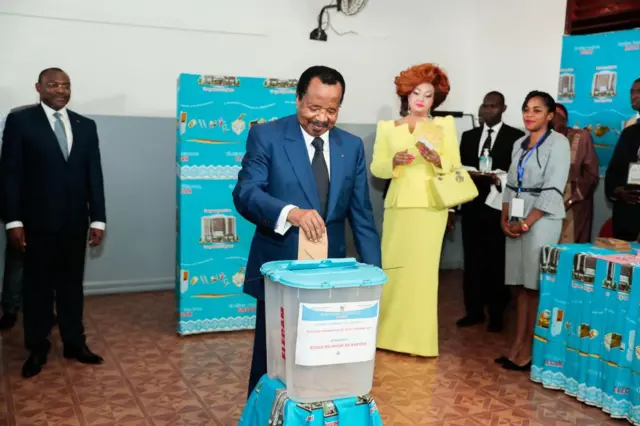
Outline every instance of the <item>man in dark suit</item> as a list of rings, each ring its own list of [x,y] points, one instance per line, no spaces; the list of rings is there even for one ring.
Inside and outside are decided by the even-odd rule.
[[[640,163],[640,123],[636,123],[624,129],[616,145],[605,175],[605,193],[608,199],[613,202],[612,222],[614,237],[618,239],[629,241],[637,241],[640,236],[640,186],[628,178],[638,175],[631,170],[637,170],[638,166],[629,167],[634,163]]]
[[[311,242],[328,237],[328,258],[342,258],[346,256],[345,220],[349,220],[358,252],[363,263],[381,266],[380,240],[376,228],[370,199],[363,142],[360,138],[334,127],[344,95],[345,80],[337,70],[322,66],[315,66],[306,70],[300,77],[297,88],[297,114],[271,122],[252,127],[248,135],[246,151],[233,195],[234,203],[239,213],[257,226],[249,254],[244,292],[257,299],[257,315],[253,357],[249,383],[249,394],[267,369],[264,291],[264,284],[259,268],[268,261],[298,259],[299,232],[303,232]]]
[[[485,321],[485,305],[488,305],[489,317],[489,332],[502,332],[504,311],[509,300],[508,289],[504,286],[505,264],[505,237],[500,227],[501,212],[485,204],[491,185],[500,181],[493,175],[484,175],[472,172],[471,174],[480,194],[476,199],[462,206],[462,228],[464,259],[464,269],[463,286],[466,316],[457,322],[458,327],[468,327]],[[504,97],[500,92],[490,92],[484,98],[479,114],[482,126],[463,133],[460,146],[462,165],[479,169],[479,159],[485,149],[489,151],[492,161],[492,170],[509,171],[513,145],[525,133],[503,123],[502,116],[506,109]]]
[[[57,68],[49,68],[40,73],[36,87],[40,97],[40,104],[8,115],[5,126],[0,164],[0,193],[2,202],[0,212],[6,225],[8,239],[15,249],[24,251],[24,326],[25,344],[30,353],[21,373],[26,378],[37,375],[47,360],[50,344],[48,337],[52,327],[54,296],[58,314],[59,327],[64,345],[64,357],[88,364],[100,364],[104,359],[90,351],[86,343],[83,324],[83,283],[87,236],[91,246],[98,246],[103,238],[106,220],[103,180],[97,131],[94,121],[66,109],[71,93],[71,86],[68,74]]]
[[[5,331],[13,328],[17,320],[18,312],[21,310],[23,293],[22,290],[24,255],[23,251],[15,248],[7,241],[5,248],[4,267],[4,271],[2,283],[2,289],[1,302],[3,315],[0,319],[0,331]],[[30,107],[33,105],[26,105],[12,109],[11,112],[16,112]],[[2,117],[0,125],[0,140],[4,124],[4,117]],[[58,324],[54,314],[53,325]]]

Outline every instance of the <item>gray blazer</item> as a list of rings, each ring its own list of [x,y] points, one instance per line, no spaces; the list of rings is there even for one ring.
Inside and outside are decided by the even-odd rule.
[[[564,191],[567,183],[571,160],[570,144],[565,136],[552,130],[550,134],[543,142],[530,156],[528,161],[525,165],[522,189],[519,197],[525,200],[525,216],[529,214],[531,210],[535,208],[545,212],[548,219],[564,219],[566,215],[564,204]],[[512,155],[512,160],[507,179],[507,185],[503,199],[504,203],[508,203],[516,196],[518,163],[529,142],[529,135],[525,135],[514,144]]]

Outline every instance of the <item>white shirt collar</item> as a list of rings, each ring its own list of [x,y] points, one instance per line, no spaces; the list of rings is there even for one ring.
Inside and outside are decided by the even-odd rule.
[[[47,105],[42,102],[40,102],[40,104],[48,118],[53,119],[56,112],[58,112],[62,115],[60,116],[65,119],[68,118],[68,113],[66,107],[63,108],[57,111],[53,109]]]
[[[499,132],[503,124],[504,123],[500,122],[499,123],[493,126],[494,127],[490,127],[485,123],[484,125],[483,132],[487,133],[489,129],[492,129],[493,131],[492,135],[497,135]]]
[[[315,138],[315,137],[308,134],[301,125],[301,129],[307,148],[313,148],[312,143]],[[329,149],[329,131],[327,131],[319,137],[324,141],[323,150],[326,153]]]

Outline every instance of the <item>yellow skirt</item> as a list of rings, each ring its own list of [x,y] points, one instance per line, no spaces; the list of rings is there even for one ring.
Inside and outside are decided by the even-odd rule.
[[[388,282],[383,286],[377,342],[377,348],[426,357],[438,356],[438,335],[437,304],[439,269],[441,251],[448,215],[448,210],[435,210],[423,208],[408,208],[402,209],[390,208],[385,210],[382,237],[382,262],[388,276]]]

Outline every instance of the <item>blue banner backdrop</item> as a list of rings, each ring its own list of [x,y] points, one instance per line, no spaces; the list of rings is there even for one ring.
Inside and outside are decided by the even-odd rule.
[[[235,210],[232,199],[232,193],[245,151],[246,137],[251,126],[278,119],[295,112],[295,88],[298,80],[181,74],[178,83],[177,122],[177,243],[176,294],[179,314],[178,331],[180,335],[255,328],[255,299],[242,293],[246,264],[254,226],[243,219]]]
[[[640,76],[640,29],[633,30],[580,36],[564,36],[558,92],[558,101],[566,105],[569,115],[569,125],[576,128],[585,128],[592,134],[600,166],[600,174],[604,175],[620,133],[635,115],[630,103],[630,89],[634,80]]]

